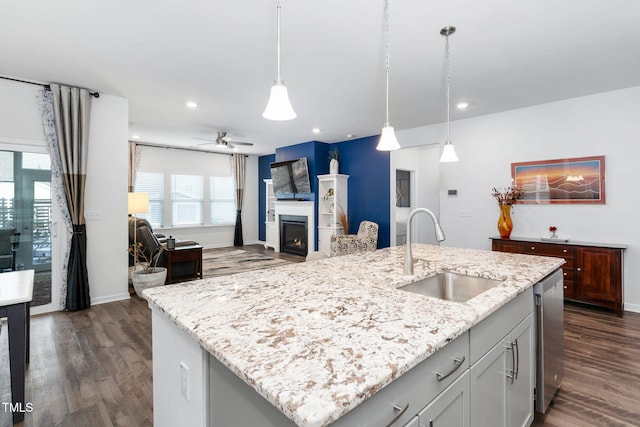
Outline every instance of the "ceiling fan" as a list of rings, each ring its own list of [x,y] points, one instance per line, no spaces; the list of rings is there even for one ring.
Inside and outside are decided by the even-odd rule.
[[[228,148],[233,149],[236,145],[253,146],[253,143],[237,141],[227,135],[227,133],[223,131],[218,131],[218,135],[215,140],[211,139],[196,137],[192,137],[192,139],[197,139],[199,140],[210,141],[206,143],[197,144],[200,145],[207,145],[212,143],[216,143],[215,144],[217,148]]]

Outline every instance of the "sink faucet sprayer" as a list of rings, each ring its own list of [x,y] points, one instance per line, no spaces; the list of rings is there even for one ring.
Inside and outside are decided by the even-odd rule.
[[[424,208],[415,208],[408,216],[406,226],[406,244],[405,267],[405,274],[409,275],[413,275],[413,261],[411,249],[411,220],[416,213],[422,212],[426,213],[430,216],[434,223],[435,235],[438,242],[446,240],[444,232],[439,223],[435,215],[431,210]]]

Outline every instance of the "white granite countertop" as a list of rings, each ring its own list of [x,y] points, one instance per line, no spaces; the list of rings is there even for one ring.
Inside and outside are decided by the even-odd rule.
[[[428,357],[520,293],[562,265],[563,259],[414,244],[412,248],[415,274],[407,277],[403,271],[405,247],[394,247],[363,254],[329,258],[315,261],[149,289],[144,292],[151,306],[164,314],[203,347],[298,425],[308,427],[324,426],[331,423],[407,371]],[[502,284],[464,303],[451,302],[399,290],[395,288],[443,271],[448,271],[501,280]]]

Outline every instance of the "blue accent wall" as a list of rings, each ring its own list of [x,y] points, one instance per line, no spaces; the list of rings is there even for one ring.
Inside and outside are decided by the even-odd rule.
[[[296,195],[296,197],[312,200],[317,200],[317,175],[327,174],[329,170],[329,151],[338,147],[339,155],[339,172],[350,176],[348,182],[348,209],[350,225],[349,233],[356,234],[360,221],[369,220],[379,224],[378,248],[390,246],[390,153],[376,150],[379,135],[329,144],[316,141],[312,141],[276,149],[275,155],[259,156],[259,240],[266,240],[265,219],[266,214],[264,209],[266,197],[263,179],[271,178],[269,164],[275,161],[294,160],[303,157],[307,157],[312,193]],[[317,232],[315,246],[317,249]],[[318,217],[316,211],[316,223]]]
[[[339,172],[350,176],[348,180],[348,195],[349,233],[356,234],[361,221],[366,220],[378,223],[379,229],[378,248],[390,247],[390,156],[389,152],[375,150],[380,136],[371,136],[338,143],[330,144],[329,149],[331,150],[337,147],[339,152]]]

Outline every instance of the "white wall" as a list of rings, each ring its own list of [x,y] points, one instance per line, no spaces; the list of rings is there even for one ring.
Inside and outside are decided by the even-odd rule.
[[[86,220],[87,236],[87,265],[89,277],[90,293],[92,304],[96,304],[129,298],[128,287],[128,256],[126,251],[128,243],[127,208],[128,164],[128,99],[101,94],[100,98],[92,100],[85,199],[85,212],[98,212],[99,220]]]
[[[452,122],[451,133],[460,162],[440,165],[440,218],[447,237],[446,245],[471,248],[490,249],[489,237],[497,235],[498,206],[491,194],[491,187],[507,187],[511,182],[510,164],[514,162],[606,155],[606,205],[515,205],[513,211],[514,229],[512,235],[539,238],[547,235],[549,225],[558,226],[558,232],[572,240],[626,244],[624,297],[625,309],[640,312],[640,231],[638,227],[639,192],[634,177],[640,156],[640,121],[637,117],[640,98],[640,86],[626,89]],[[422,135],[419,139],[423,144],[444,141],[445,128],[442,124],[398,132],[398,138],[403,146],[407,146],[403,137],[405,132]],[[447,196],[447,189],[458,189],[458,197]]]

